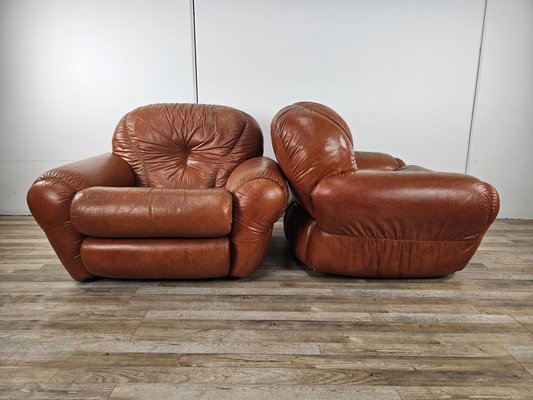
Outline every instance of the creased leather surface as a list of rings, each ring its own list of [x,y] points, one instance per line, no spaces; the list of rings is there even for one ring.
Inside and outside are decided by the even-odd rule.
[[[318,272],[366,278],[409,278],[436,277],[448,275],[464,268],[479,246],[481,239],[456,241],[436,240],[421,241],[413,240],[399,240],[376,237],[363,237],[334,234],[322,231],[301,206],[294,202],[289,205],[285,218],[286,234],[292,249],[297,258],[310,268]]]
[[[384,153],[374,152],[369,152],[355,151],[354,154],[356,163],[359,170],[369,169],[376,170],[384,170],[391,171],[405,166],[405,163],[400,159],[394,157],[390,155]]]
[[[138,108],[125,115],[118,124],[113,139],[113,153],[124,159],[135,172],[137,186],[175,188],[201,188],[224,187],[230,173],[242,162],[249,158],[262,155],[263,136],[257,122],[249,115],[233,108],[214,105],[182,104],[156,104]]]
[[[81,233],[88,236],[114,238],[150,238],[163,237],[186,238],[210,238],[226,236],[231,231],[232,219],[232,196],[226,189],[175,189],[153,188],[123,188],[91,187],[77,193],[71,205],[71,219],[76,229]]]
[[[230,235],[231,243],[231,276],[242,277],[249,275],[259,266],[267,252],[274,224],[283,213],[287,204],[288,188],[278,166],[273,160],[265,157],[258,157],[246,161],[234,170],[227,182],[226,189],[232,193],[233,199],[233,227]]]
[[[319,228],[326,232],[360,237],[405,240],[478,240],[495,216],[492,202],[493,188],[475,178],[462,174],[425,171],[383,171],[361,170],[357,172],[330,176],[319,182],[312,194],[315,218]]]
[[[332,110],[319,104],[308,102],[300,102],[287,107],[278,112],[271,123],[271,129],[273,148],[278,162],[288,180],[294,194],[307,211],[312,214],[312,208],[310,193],[321,178],[330,175],[357,169],[352,148],[352,136],[345,122]]]
[[[77,192],[85,188],[93,186],[132,186],[134,182],[133,172],[127,163],[115,155],[109,154],[104,154],[53,169],[41,175],[31,187],[27,196],[27,201],[32,214],[47,236],[58,257],[73,279],[81,281],[92,278],[80,259],[80,245],[84,238],[72,225],[70,217],[70,208],[72,200]]]
[[[492,186],[473,177],[460,174],[434,172],[418,166],[407,165],[401,160],[383,153],[367,152],[352,152],[352,143],[346,125],[334,111],[318,104],[297,103],[281,110],[272,121],[272,138],[275,151],[281,167],[296,195],[296,201],[290,205],[285,215],[285,233],[297,258],[312,269],[322,272],[361,277],[431,277],[447,275],[463,268],[474,254],[490,224],[494,221],[499,209],[499,195]],[[350,153],[355,160],[349,161]]]
[[[88,238],[84,240],[81,249],[81,256],[86,267],[93,275],[112,278],[153,279],[180,279],[213,278],[227,276],[229,271],[229,242],[228,237],[223,238],[203,239],[114,239]]]
[[[118,124],[113,140],[113,153],[61,167],[46,173],[32,186],[28,194],[30,209],[47,235],[59,258],[74,279],[86,280],[96,276],[131,278],[192,278],[226,276],[230,273],[234,276],[245,276],[253,272],[261,262],[267,250],[273,225],[286,206],[287,196],[286,184],[275,162],[261,157],[263,140],[261,131],[255,120],[244,112],[224,106],[188,104],[156,104],[138,108],[127,114]],[[82,241],[84,256],[79,256]]]

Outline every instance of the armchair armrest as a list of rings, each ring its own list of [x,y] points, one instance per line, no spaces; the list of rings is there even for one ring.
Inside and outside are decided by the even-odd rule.
[[[490,185],[468,175],[405,168],[398,171],[360,171],[332,176],[323,179],[314,189],[312,195],[315,218],[319,227],[323,230],[330,233],[368,238],[383,238],[397,240],[410,240],[429,241],[436,236],[444,240],[476,240],[482,236],[496,217],[499,207],[499,199],[496,190]]]
[[[401,167],[405,166],[405,163],[400,159],[394,157],[388,154],[376,152],[367,152],[355,151],[354,155],[358,170],[370,169],[375,170],[395,170]]]
[[[232,218],[232,196],[227,190],[220,188],[199,188],[123,187],[99,187],[86,188],[76,194],[70,207],[71,221],[77,231],[87,236],[102,238],[213,238],[226,236],[231,232]]]
[[[127,163],[117,156],[108,153],[65,165],[51,170],[40,176],[30,188],[26,198],[32,214],[47,236],[58,257],[73,279],[80,281],[89,279],[93,276],[87,271],[82,262],[79,254],[81,242],[85,239],[71,224],[70,208],[72,200],[78,191],[88,187],[97,186],[134,186],[134,176],[133,172]]]
[[[262,261],[268,248],[274,223],[279,219],[286,207],[288,193],[287,186],[278,165],[271,159],[264,157],[257,157],[248,160],[239,165],[230,175],[225,188],[232,193],[233,201],[233,226],[230,234],[231,246],[231,266],[230,275],[236,277],[244,277],[255,271]]]

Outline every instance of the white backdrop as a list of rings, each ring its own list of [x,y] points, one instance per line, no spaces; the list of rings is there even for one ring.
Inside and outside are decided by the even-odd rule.
[[[500,217],[523,218],[533,218],[533,18],[533,0],[489,0],[487,9],[486,28],[481,63],[478,94],[474,121],[470,159],[467,172],[490,182],[499,190],[502,202]]]
[[[30,184],[45,170],[66,162],[110,151],[112,134],[119,118],[131,109],[144,104],[156,102],[190,102],[194,101],[190,4],[188,0],[0,0],[0,213],[9,214],[28,213],[25,196]]]
[[[337,110],[350,124],[358,149],[389,152],[409,162],[434,169],[463,172],[467,169],[468,144],[485,4],[485,0],[404,0],[195,0],[198,97],[200,102],[225,104],[245,110],[259,120],[265,135],[265,154],[272,156],[268,123],[281,107],[299,100],[319,101]],[[65,162],[109,151],[113,128],[124,113],[140,105],[157,102],[194,102],[192,0],[0,0],[0,214],[28,214],[24,196],[31,182],[45,170]],[[533,112],[533,2],[529,0],[488,0],[485,28],[468,172],[494,184],[502,196],[501,217],[533,218],[533,180],[527,172],[533,170]]]
[[[258,119],[267,134],[272,116],[282,107],[298,100],[318,101],[330,106],[342,115],[351,128],[357,148],[389,152],[412,163],[425,165],[430,168],[464,172],[481,32],[484,1],[445,0],[439,1],[401,0],[378,1],[372,0],[357,1],[285,0],[264,1],[258,0],[196,0],[199,95],[199,101],[231,104],[247,110]],[[240,22],[228,25],[228,20]]]

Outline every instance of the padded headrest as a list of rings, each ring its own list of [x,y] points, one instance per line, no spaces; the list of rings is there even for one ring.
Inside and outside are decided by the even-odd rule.
[[[135,173],[137,186],[177,188],[200,188],[223,187],[230,173],[241,163],[250,158],[262,155],[263,149],[263,137],[257,122],[248,114],[229,107],[214,105],[184,104],[154,104],[138,108],[125,115],[118,124],[113,137],[113,152],[130,164]]]
[[[353,139],[347,124],[335,111],[321,104],[309,102],[299,102],[281,109],[274,118],[271,125],[271,131],[273,147],[276,157],[294,193],[302,205],[312,214],[311,192],[321,178],[327,176],[356,169],[353,151]]]

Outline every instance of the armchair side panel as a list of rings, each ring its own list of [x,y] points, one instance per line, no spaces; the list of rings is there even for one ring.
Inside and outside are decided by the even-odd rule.
[[[131,168],[120,158],[108,153],[69,164],[51,170],[40,176],[30,188],[27,197],[27,201],[32,214],[45,233],[48,239],[61,262],[73,279],[80,281],[88,280],[94,277],[86,269],[80,257],[80,246],[85,237],[76,230],[71,222],[70,209],[72,200],[78,191],[91,186],[134,186],[134,177]]]

